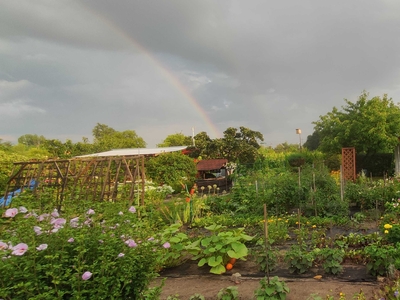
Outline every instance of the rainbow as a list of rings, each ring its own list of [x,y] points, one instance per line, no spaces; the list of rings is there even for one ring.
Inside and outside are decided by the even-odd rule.
[[[184,98],[188,100],[195,109],[211,131],[212,135],[208,134],[211,138],[213,134],[215,138],[219,138],[221,136],[220,132],[210,118],[207,113],[200,105],[196,99],[180,81],[177,77],[173,72],[168,70],[166,66],[144,47],[140,44],[120,27],[111,20],[107,18],[99,12],[92,9],[87,6],[81,2],[81,6],[88,12],[93,15],[97,16],[100,20],[109,26],[112,30],[131,44],[136,49],[150,61],[151,63],[162,75]]]

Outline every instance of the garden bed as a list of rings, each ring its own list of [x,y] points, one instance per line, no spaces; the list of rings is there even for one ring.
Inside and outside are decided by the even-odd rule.
[[[160,299],[166,299],[169,297],[176,297],[176,299],[187,299],[197,293],[201,294],[207,299],[216,299],[216,295],[220,290],[229,286],[235,286],[238,288],[240,299],[253,299],[254,292],[259,286],[259,282],[266,274],[259,271],[259,266],[253,261],[249,260],[247,261],[238,261],[233,269],[221,275],[214,275],[209,273],[209,268],[205,267],[198,267],[196,262],[192,261],[188,261],[179,266],[162,271],[159,278],[152,283],[159,284],[164,278],[165,280]],[[340,293],[344,293],[350,299],[362,290],[367,300],[370,299],[379,288],[379,284],[376,278],[367,274],[366,267],[362,265],[346,264],[343,265],[343,271],[339,276],[325,275],[322,269],[312,268],[310,271],[300,275],[290,274],[283,264],[274,271],[269,276],[277,276],[286,282],[290,289],[287,299],[306,299],[313,294],[321,296],[324,300],[326,295],[331,295],[338,299]],[[232,275],[235,273],[241,273],[240,283],[234,283]],[[313,278],[317,275],[323,275],[320,280]]]

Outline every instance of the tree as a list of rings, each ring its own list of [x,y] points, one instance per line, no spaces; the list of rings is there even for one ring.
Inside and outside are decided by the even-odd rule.
[[[193,142],[192,143],[192,138],[189,136],[185,136],[185,135],[181,133],[177,133],[175,134],[169,135],[165,138],[163,142],[159,144],[157,144],[157,147],[164,147],[183,146],[192,146]]]
[[[97,123],[95,127],[94,127],[92,131],[94,139],[96,140],[100,140],[105,137],[113,134],[117,131],[116,130],[108,126],[108,125]]]
[[[142,138],[138,136],[134,130],[128,130],[121,132],[117,131],[110,127],[104,124],[97,124],[93,130],[94,141],[93,146],[94,150],[98,152],[112,150],[112,149],[133,148],[142,148],[146,147],[146,143]]]
[[[213,141],[207,134],[207,133],[203,131],[195,135],[194,139],[195,141],[195,146],[193,147],[187,147],[190,152],[189,156],[193,158],[201,158],[205,159],[210,158],[210,153],[209,148]]]
[[[12,143],[8,141],[2,141],[4,140],[0,138],[0,150],[7,151],[11,151],[12,147]]]
[[[249,129],[242,126],[238,129],[231,127],[224,131],[224,137],[216,141],[216,147],[219,151],[218,155],[227,159],[232,162],[238,162],[243,164],[254,163],[259,156],[258,149],[260,148],[259,141],[264,141],[263,136],[260,132]]]
[[[363,92],[359,97],[357,102],[353,103],[345,98],[346,106],[342,106],[342,112],[335,107],[326,115],[320,116],[320,120],[313,122],[315,131],[317,132],[320,138],[319,150],[328,153],[340,153],[343,147],[355,147],[357,153],[371,154],[378,153],[391,153],[399,142],[398,139],[400,135],[400,107],[393,102],[386,94],[381,97],[376,96],[368,100],[369,93]]]
[[[46,139],[43,135],[39,136],[36,134],[27,134],[20,136],[18,139],[18,143],[22,144],[29,147],[38,147],[45,143]]]
[[[286,142],[279,144],[274,148],[275,152],[279,153],[288,152],[297,152],[299,149],[299,145],[297,144],[289,144]]]
[[[303,147],[307,148],[308,150],[313,151],[317,149],[318,149],[320,142],[320,138],[319,133],[318,131],[314,131],[312,135],[308,135],[307,138],[306,142],[303,145]]]

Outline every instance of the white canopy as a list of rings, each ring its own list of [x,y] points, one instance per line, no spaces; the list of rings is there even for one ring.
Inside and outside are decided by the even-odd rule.
[[[153,155],[170,152],[181,151],[187,148],[187,146],[174,146],[176,147],[172,147],[150,148],[136,148],[118,149],[97,153],[79,156],[76,156],[81,158],[84,157],[97,157],[118,156],[125,156],[146,155]]]

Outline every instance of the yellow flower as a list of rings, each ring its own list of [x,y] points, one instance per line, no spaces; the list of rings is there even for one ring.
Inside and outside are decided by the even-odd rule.
[[[385,230],[384,233],[387,234],[390,232],[387,230]]]
[[[389,224],[385,224],[384,227],[386,229],[391,229],[392,227],[393,226]]]
[[[316,225],[312,225],[312,228],[316,228],[317,226]]]

